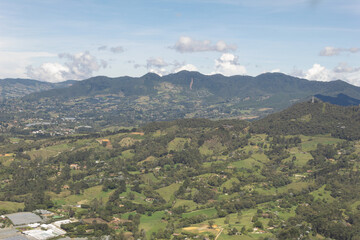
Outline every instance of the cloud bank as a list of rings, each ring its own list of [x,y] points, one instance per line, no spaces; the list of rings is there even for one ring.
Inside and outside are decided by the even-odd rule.
[[[354,67],[350,66],[346,63],[341,63],[332,69],[327,69],[326,67],[322,66],[319,64],[315,63],[312,67],[307,70],[303,71],[296,71],[292,73],[292,75],[304,78],[309,80],[324,81],[342,80],[349,83],[353,85],[360,86],[360,67]]]
[[[335,56],[345,52],[352,53],[356,53],[360,51],[360,49],[355,47],[353,48],[337,48],[330,46],[328,46],[319,52],[320,57],[321,56]]]
[[[237,49],[237,45],[230,45],[221,40],[214,44],[210,43],[212,42],[208,40],[195,40],[191,38],[186,36],[183,36],[179,38],[179,39],[172,48],[181,53],[203,52],[213,51],[218,52],[226,52],[233,51]]]
[[[93,73],[101,69],[107,67],[107,62],[103,60],[98,60],[95,56],[91,55],[87,50],[86,52],[74,54],[66,53],[62,53],[57,56],[66,61],[62,64],[58,63],[45,63],[36,68],[28,65],[26,75],[31,78],[49,82],[59,82],[67,80],[80,80],[85,79],[91,77]]]

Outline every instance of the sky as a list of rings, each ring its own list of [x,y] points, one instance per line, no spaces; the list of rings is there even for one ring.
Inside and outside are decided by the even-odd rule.
[[[28,78],[51,82],[58,82],[68,80],[81,80],[94,76],[103,75],[111,77],[128,76],[141,76],[149,72],[165,75],[183,70],[198,71],[204,74],[243,75],[255,76],[267,72],[279,72],[311,80],[328,81],[340,79],[360,87],[360,0],[134,0],[130,1],[110,0],[0,0],[0,78]]]

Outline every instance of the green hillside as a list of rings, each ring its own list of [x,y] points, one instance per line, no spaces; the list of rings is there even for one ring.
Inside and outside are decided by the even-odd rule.
[[[296,104],[285,110],[268,116],[255,122],[252,127],[252,131],[257,133],[278,134],[286,135],[287,134],[305,134],[309,135],[320,134],[331,134],[332,136],[350,140],[356,140],[360,139],[360,107],[356,106],[342,107],[317,100],[313,103],[310,101]]]
[[[273,239],[357,239],[360,233],[359,158],[360,144],[351,138],[341,139],[333,133],[330,123],[337,119],[345,126],[358,121],[356,108],[344,108],[320,102],[306,103],[295,105],[285,111],[251,123],[237,120],[214,121],[203,119],[190,119],[151,123],[139,128],[47,138],[24,137],[12,138],[12,134],[4,134],[0,140],[1,186],[0,190],[1,212],[31,211],[38,208],[47,209],[64,219],[70,217],[84,221],[63,226],[71,237],[99,236],[107,234],[119,239]],[[315,129],[310,131],[301,123],[306,123]],[[353,132],[359,132],[359,125],[353,125]],[[102,223],[85,220],[99,218]],[[270,125],[279,121],[279,125]]]

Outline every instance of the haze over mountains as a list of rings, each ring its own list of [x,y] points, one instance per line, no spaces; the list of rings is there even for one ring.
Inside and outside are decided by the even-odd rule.
[[[37,92],[49,90],[55,88],[63,88],[71,85],[74,81],[69,80],[64,82],[56,83],[45,82],[36,80],[29,79],[13,78],[8,78],[4,79],[0,79],[0,99],[3,98],[10,98],[21,97],[34,92]]]

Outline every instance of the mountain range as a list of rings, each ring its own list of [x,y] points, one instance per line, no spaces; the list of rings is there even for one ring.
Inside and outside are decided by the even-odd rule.
[[[53,97],[64,98],[73,98],[83,96],[93,96],[101,94],[117,94],[121,93],[127,96],[139,95],[138,96],[158,94],[162,84],[168,84],[168,88],[175,88],[183,92],[205,91],[209,94],[205,97],[216,98],[232,98],[236,97],[245,98],[259,98],[263,97],[273,98],[280,94],[288,95],[286,101],[300,99],[317,94],[332,96],[342,93],[355,98],[360,98],[360,88],[351,85],[341,80],[329,82],[310,81],[308,80],[294,77],[280,73],[267,73],[259,75],[255,77],[239,75],[228,77],[219,74],[213,75],[204,75],[198,72],[181,71],[177,73],[168,75],[161,77],[153,73],[149,73],[139,78],[127,77],[110,78],[104,76],[100,76],[73,83],[72,85],[65,88],[58,88],[31,94],[28,99],[35,98]]]
[[[340,80],[329,82],[311,81],[279,73],[265,73],[255,77],[247,76],[235,76],[227,77],[219,74],[213,75],[204,75],[198,72],[183,71],[161,77],[153,72],[140,77],[123,77],[113,78],[99,76],[80,81],[69,81],[61,83],[46,83],[33,80],[15,79],[0,80],[1,98],[12,99],[3,105],[2,111],[5,119],[17,119],[22,122],[26,112],[26,118],[52,120],[56,117],[63,118],[69,117],[79,119],[85,124],[97,127],[104,127],[113,125],[132,126],[143,124],[147,122],[156,121],[172,120],[182,118],[197,118],[220,119],[229,118],[254,119],[263,117],[271,113],[280,111],[297,102],[303,102],[315,95],[324,101],[339,96],[346,96],[350,103],[356,103],[360,96],[360,88]]]

